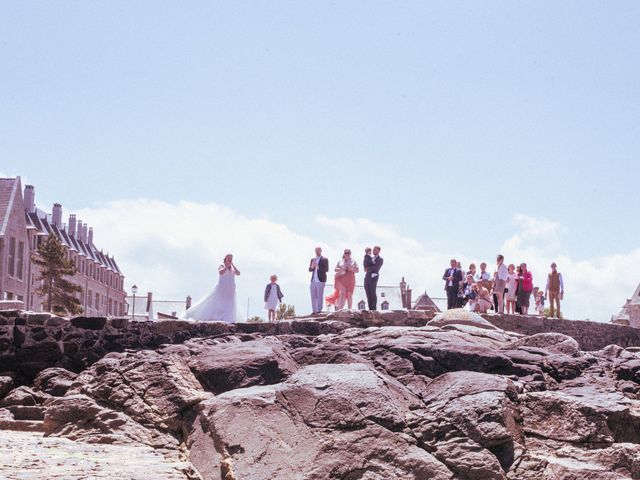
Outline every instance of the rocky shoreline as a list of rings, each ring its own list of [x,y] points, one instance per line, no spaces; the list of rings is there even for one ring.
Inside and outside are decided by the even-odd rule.
[[[32,478],[39,467],[49,472],[48,478],[66,478],[311,479],[640,479],[640,355],[616,345],[585,352],[574,338],[554,332],[525,335],[502,330],[478,315],[454,310],[434,317],[433,312],[345,313],[327,318],[300,319],[273,325],[248,324],[228,325],[172,321],[153,324],[119,319],[59,319],[50,315],[3,311],[0,317],[0,443],[22,442],[39,452],[31,470],[16,467],[16,453],[0,455],[0,474],[7,478]],[[47,447],[57,452],[71,441],[79,453],[64,470],[64,460],[52,453],[56,469],[46,470]],[[117,449],[123,447],[141,459],[138,467]]]

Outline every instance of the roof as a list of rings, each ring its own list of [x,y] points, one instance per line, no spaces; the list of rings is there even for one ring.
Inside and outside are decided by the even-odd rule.
[[[15,178],[0,178],[0,235],[4,235],[9,219],[9,215],[15,201],[19,201],[15,198],[20,196],[21,190],[20,176]]]
[[[629,320],[631,310],[640,308],[640,284],[639,284],[631,298],[627,300],[625,304],[617,315],[612,315],[611,322],[616,322],[616,320]]]
[[[437,311],[441,311],[439,305],[425,292],[417,298],[415,303],[413,307],[416,310],[429,310],[434,309]]]
[[[26,212],[26,219],[28,228],[35,228],[39,235],[55,235],[65,245],[70,249],[77,252],[82,255],[108,269],[123,275],[114,259],[103,252],[98,250],[95,245],[84,242],[74,236],[69,234],[66,230],[55,225],[51,225],[45,216],[39,216],[37,212]]]

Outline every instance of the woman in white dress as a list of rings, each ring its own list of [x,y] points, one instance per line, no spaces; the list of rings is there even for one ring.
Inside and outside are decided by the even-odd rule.
[[[236,323],[236,294],[235,277],[241,274],[233,263],[233,256],[229,254],[225,256],[223,265],[218,267],[219,277],[218,284],[202,299],[185,312],[185,318],[200,321],[221,321],[229,323]]]

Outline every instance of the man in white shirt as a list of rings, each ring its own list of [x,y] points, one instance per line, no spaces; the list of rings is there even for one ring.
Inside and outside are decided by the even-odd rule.
[[[506,282],[508,277],[508,268],[504,263],[504,259],[503,255],[499,254],[496,259],[497,263],[496,272],[495,271],[493,282],[494,282],[493,291],[497,301],[498,309],[498,313],[504,313],[504,291],[506,286]]]

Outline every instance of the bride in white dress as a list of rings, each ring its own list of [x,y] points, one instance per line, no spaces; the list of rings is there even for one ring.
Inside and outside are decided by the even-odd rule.
[[[235,277],[241,274],[233,263],[233,256],[229,254],[225,256],[223,265],[218,267],[219,279],[218,283],[206,296],[191,307],[185,313],[184,318],[200,321],[221,321],[229,323],[236,323],[236,294]]]

